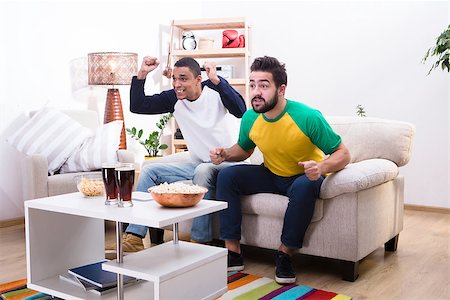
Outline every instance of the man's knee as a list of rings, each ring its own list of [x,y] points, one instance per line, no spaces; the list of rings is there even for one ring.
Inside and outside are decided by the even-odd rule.
[[[198,165],[195,169],[193,179],[193,183],[195,184],[202,185],[206,185],[210,184],[215,183],[215,178],[217,175],[217,170],[213,164],[209,163],[203,163]]]

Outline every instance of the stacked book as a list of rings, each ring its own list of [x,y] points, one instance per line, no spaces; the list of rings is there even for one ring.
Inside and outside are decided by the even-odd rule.
[[[102,264],[108,260],[102,261],[74,268],[68,270],[68,272],[60,275],[60,279],[64,280],[71,283],[75,284],[87,291],[90,291],[98,295],[102,295],[117,290],[117,274],[112,272],[106,271],[102,269]],[[137,283],[139,280],[135,278],[124,275],[123,277],[124,287]]]

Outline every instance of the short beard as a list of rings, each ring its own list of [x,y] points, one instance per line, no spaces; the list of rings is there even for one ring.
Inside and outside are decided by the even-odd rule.
[[[266,101],[265,99],[258,97],[254,97],[252,100],[252,107],[255,112],[260,113],[265,113],[273,109],[277,104],[279,99],[278,98],[278,94],[277,96],[276,92],[270,101]],[[257,109],[255,107],[253,104],[253,99],[255,99],[256,98],[262,99],[264,100],[264,104]]]

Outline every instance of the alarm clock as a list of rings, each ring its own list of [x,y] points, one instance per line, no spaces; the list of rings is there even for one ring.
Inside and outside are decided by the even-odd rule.
[[[191,32],[183,32],[182,37],[182,45],[183,49],[188,50],[192,50],[196,49],[197,45],[194,34]]]

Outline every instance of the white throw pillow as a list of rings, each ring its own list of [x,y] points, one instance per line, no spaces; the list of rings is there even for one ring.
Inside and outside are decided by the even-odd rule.
[[[97,129],[94,136],[87,138],[84,142],[67,160],[62,167],[60,173],[65,173],[87,171],[96,170],[100,169],[103,162],[113,163],[118,161],[117,152],[120,142],[120,137],[123,125],[123,121],[114,121],[109,123],[104,124]]]
[[[87,138],[93,135],[93,132],[65,114],[55,109],[45,108],[39,111],[31,118],[14,134],[7,139],[7,142],[19,151],[29,155],[40,154],[45,156],[48,161],[48,172],[52,174],[59,169],[68,158],[83,142]]]

